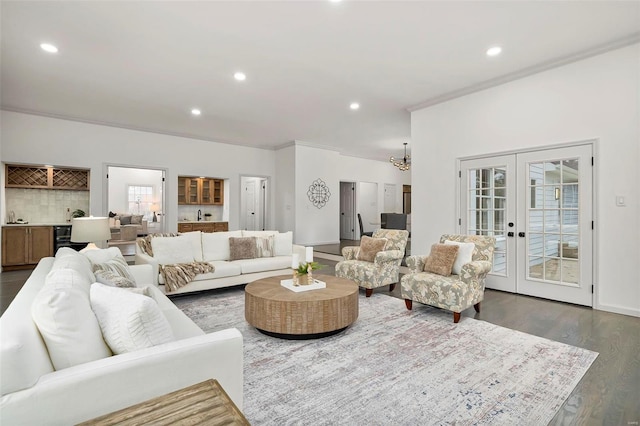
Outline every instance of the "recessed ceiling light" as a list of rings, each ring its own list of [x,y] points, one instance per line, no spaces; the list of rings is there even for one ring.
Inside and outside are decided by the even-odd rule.
[[[487,56],[491,56],[491,57],[499,55],[502,51],[502,48],[499,46],[493,46],[486,51]]]
[[[354,110],[358,110],[360,108],[360,104],[356,102],[354,102],[350,104],[350,109]]]
[[[337,3],[343,1],[341,0],[329,0],[330,2]]]
[[[246,75],[242,72],[237,72],[234,74],[234,78],[239,81],[243,81],[246,80]]]
[[[192,115],[199,116],[201,115],[201,110],[196,108],[195,108],[191,110]]]
[[[42,49],[47,52],[52,53],[56,53],[58,52],[58,48],[55,46],[51,44],[45,43],[41,43],[43,44],[40,44],[41,49]]]

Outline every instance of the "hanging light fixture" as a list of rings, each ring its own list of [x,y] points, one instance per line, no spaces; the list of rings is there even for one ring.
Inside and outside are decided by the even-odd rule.
[[[407,144],[406,142],[402,145],[404,145],[404,157],[400,159],[397,159],[392,156],[390,157],[390,161],[393,165],[397,167],[402,171],[406,171],[410,169],[411,160],[410,159],[410,155],[407,155]]]

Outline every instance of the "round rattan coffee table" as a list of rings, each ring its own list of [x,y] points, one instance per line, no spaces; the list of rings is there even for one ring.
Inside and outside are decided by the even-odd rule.
[[[326,288],[301,292],[294,292],[280,285],[280,281],[292,278],[288,276],[270,277],[252,282],[245,287],[245,317],[247,322],[265,334],[272,336],[291,339],[304,339],[324,337],[344,330],[358,318],[358,287],[356,283],[350,280],[333,276],[319,275],[313,275],[316,279],[326,282]]]

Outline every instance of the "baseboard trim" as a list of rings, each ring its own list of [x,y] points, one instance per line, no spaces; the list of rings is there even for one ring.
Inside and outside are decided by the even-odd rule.
[[[640,310],[633,309],[622,307],[602,304],[598,304],[598,305],[594,307],[595,309],[608,312],[636,317],[640,317]]]

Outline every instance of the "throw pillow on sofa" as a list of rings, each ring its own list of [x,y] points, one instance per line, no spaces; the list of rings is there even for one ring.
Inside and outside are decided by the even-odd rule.
[[[143,216],[145,215],[132,215],[130,224],[140,225],[142,224]]]
[[[202,243],[203,259],[208,262],[213,261],[226,261],[230,260],[230,250],[229,237],[242,237],[242,231],[239,230],[235,231],[220,232],[206,233],[202,233]]]
[[[131,224],[131,220],[132,216],[130,215],[121,215],[123,216],[119,216],[120,224],[123,225],[127,225]]]
[[[230,260],[253,259],[257,257],[257,249],[256,244],[255,237],[243,237],[239,238],[231,237],[229,238],[230,254]]]
[[[90,282],[80,273],[72,269],[59,269],[50,271],[45,280],[45,284],[35,298],[32,305],[32,317],[44,340],[54,368],[58,370],[111,356],[111,352],[103,339],[101,330],[95,315],[91,307],[89,297]]]
[[[274,257],[274,235],[263,237],[255,237],[256,245],[256,257]]]
[[[95,281],[95,277],[93,273],[93,269],[90,260],[84,255],[68,247],[62,247],[57,252],[55,256],[55,260],[50,272],[55,270],[64,269],[72,269],[78,272],[85,278],[87,282],[91,283]]]
[[[431,248],[431,251],[427,259],[425,260],[424,271],[444,276],[450,276],[459,248],[457,245],[433,244]]]
[[[289,232],[277,233],[274,236],[274,240],[275,256],[291,256],[292,254],[293,240],[292,235],[292,231],[287,231]]]
[[[118,288],[106,286],[99,283],[91,285],[90,295],[91,305],[94,311],[104,338],[114,354],[121,354],[151,347],[175,340],[171,327],[169,323],[153,298]]]
[[[116,273],[111,271],[104,270],[100,270],[95,272],[96,281],[102,284],[114,287],[127,288],[135,288],[135,283],[131,280]]]
[[[452,274],[460,275],[463,266],[467,263],[472,262],[473,252],[475,248],[475,243],[463,243],[449,240],[445,240],[444,244],[449,245],[457,245],[459,248],[454,264],[452,268]]]
[[[181,233],[177,236],[180,238],[187,239],[191,242],[191,253],[195,261],[203,261],[203,251],[202,238],[203,232],[199,231],[190,231],[192,232]]]

